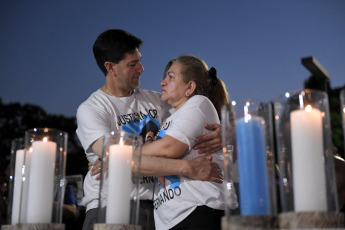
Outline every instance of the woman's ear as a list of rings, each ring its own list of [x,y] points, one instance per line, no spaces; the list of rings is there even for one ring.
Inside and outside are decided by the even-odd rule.
[[[185,95],[188,97],[194,94],[196,87],[196,83],[193,81],[189,81],[191,82],[188,82],[186,91]]]

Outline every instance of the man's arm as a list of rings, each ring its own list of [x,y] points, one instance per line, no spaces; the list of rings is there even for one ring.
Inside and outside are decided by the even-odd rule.
[[[92,151],[100,158],[102,158],[102,154],[103,142],[103,137],[101,137],[91,144]]]
[[[148,176],[155,176],[178,175],[183,175],[193,179],[205,181],[209,181],[219,183],[223,183],[223,177],[222,172],[218,164],[214,163],[211,156],[202,156],[197,158],[193,160],[189,160],[171,159],[159,157],[149,156],[142,156],[141,165],[141,175]],[[100,173],[100,169],[101,161],[97,160],[91,170],[91,174],[92,176],[96,175]],[[96,176],[96,180],[100,180],[100,175]]]

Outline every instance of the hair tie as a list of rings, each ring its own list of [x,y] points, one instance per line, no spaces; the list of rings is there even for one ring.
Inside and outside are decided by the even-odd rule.
[[[215,68],[213,67],[211,67],[208,72],[210,76],[210,84],[213,88],[217,83],[218,81],[217,76],[217,72]]]

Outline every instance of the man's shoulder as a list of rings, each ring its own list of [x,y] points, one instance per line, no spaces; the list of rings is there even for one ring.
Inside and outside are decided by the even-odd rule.
[[[107,98],[106,94],[105,94],[99,89],[94,92],[83,102],[79,105],[78,110],[80,110],[90,108],[104,107],[107,103]]]
[[[94,92],[92,93],[91,94],[82,104],[81,102],[81,105],[92,104],[97,104],[101,102],[99,101],[104,101],[102,100],[106,99],[106,95],[99,89]]]

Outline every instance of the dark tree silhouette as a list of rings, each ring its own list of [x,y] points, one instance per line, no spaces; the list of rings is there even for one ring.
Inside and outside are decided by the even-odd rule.
[[[48,114],[39,106],[28,104],[21,105],[20,103],[15,103],[3,104],[0,97],[0,150],[1,166],[0,170],[5,170],[5,167],[9,164],[10,158],[11,141],[16,138],[24,137],[26,129],[39,128],[47,127],[64,131],[68,133],[67,161],[66,164],[66,175],[79,174],[86,175],[88,169],[88,163],[83,150],[77,137],[75,132],[77,127],[75,117],[66,117],[62,115],[54,115]]]

